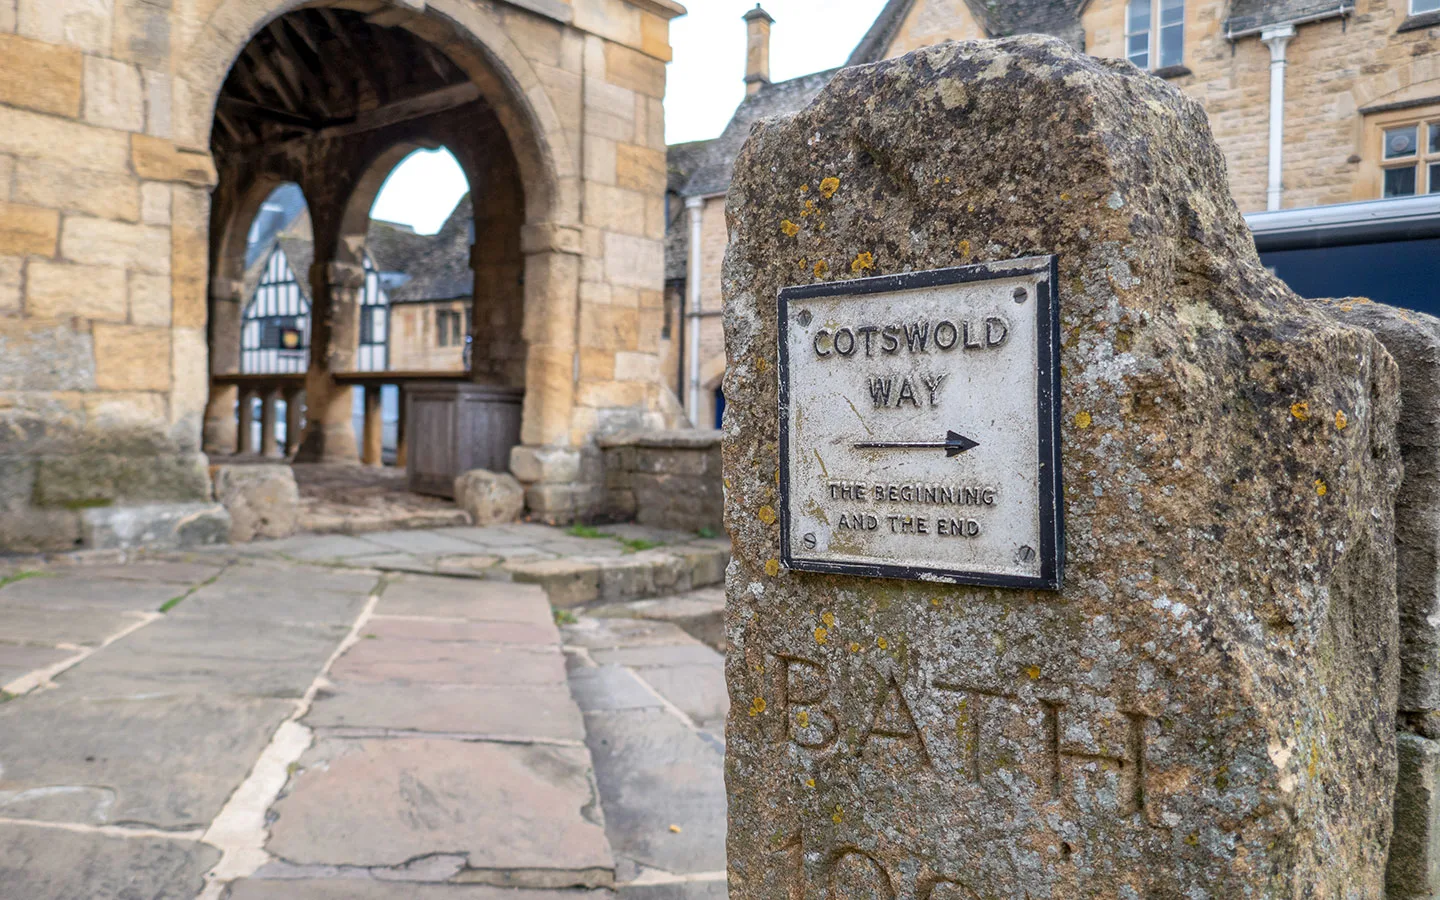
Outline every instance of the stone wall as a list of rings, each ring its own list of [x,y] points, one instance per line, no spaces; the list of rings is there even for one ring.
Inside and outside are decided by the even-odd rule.
[[[807,110],[754,127],[728,195],[733,238],[726,262],[726,523],[735,549],[727,580],[729,892],[737,900],[798,896],[1262,897],[1383,895],[1396,769],[1395,714],[1399,684],[1394,501],[1401,477],[1398,367],[1372,332],[1328,318],[1265,271],[1234,202],[1202,108],[1162,81],[1077,53],[1056,40],[1031,37],[933,48],[873,66],[842,71]],[[783,565],[779,469],[778,290],[790,286],[1045,255],[1058,258],[1059,406],[1065,573],[1058,592],[802,572]],[[799,229],[782,227],[818,182],[830,196]],[[882,460],[828,473],[826,479],[885,478]],[[945,370],[991,391],[981,360]],[[1005,506],[976,518],[1001,529]],[[908,510],[876,500],[876,518]],[[977,477],[967,455],[956,478]],[[863,365],[833,376],[862,379]]]
[[[720,431],[678,430],[674,431],[632,433],[601,439],[604,456],[606,495],[605,506],[608,517],[620,520],[632,520],[647,526],[691,532],[708,531],[718,533],[722,528],[724,493],[721,472]]]
[[[207,327],[218,323],[209,306],[233,303],[236,275],[222,265],[264,193],[252,193],[268,171],[210,202],[218,174],[210,152],[215,102],[231,64],[253,33],[295,5],[281,0],[204,0],[191,4],[90,3],[73,0],[0,0],[0,549],[54,549],[81,542],[80,509],[161,502],[201,502],[209,496],[201,436],[213,356],[220,373],[233,347],[207,347]],[[530,450],[578,454],[599,433],[667,424],[671,417],[658,379],[663,279],[664,95],[669,19],[682,10],[670,0],[438,0],[423,9],[364,1],[345,5],[422,38],[466,72],[496,115],[516,162],[506,179],[523,186],[523,219],[508,239],[514,250],[485,280],[523,290],[523,323],[510,321],[503,368],[521,373],[527,390],[523,441]],[[307,385],[314,436],[353,458],[353,436],[347,443],[348,389],[337,388],[323,371]],[[600,493],[598,482],[549,484],[533,497],[550,516],[573,516]],[[324,266],[307,274],[341,299],[316,315],[323,329],[344,301],[347,272]],[[317,242],[343,236],[333,224],[317,230]],[[215,408],[227,412],[234,394],[218,392]]]

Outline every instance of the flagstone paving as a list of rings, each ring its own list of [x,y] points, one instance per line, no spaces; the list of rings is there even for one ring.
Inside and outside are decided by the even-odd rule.
[[[724,542],[626,527],[599,534],[522,524],[358,535],[316,535],[117,563],[78,565],[62,560],[0,560],[0,769],[0,900],[207,898],[211,900],[461,900],[712,900],[724,891],[723,724],[726,704],[721,655],[666,618],[715,632],[714,590],[626,606],[666,583],[709,583],[724,566]],[[622,583],[611,576],[604,609],[563,614],[563,635],[548,591],[565,585],[521,581],[515,567],[545,560],[644,573]]]

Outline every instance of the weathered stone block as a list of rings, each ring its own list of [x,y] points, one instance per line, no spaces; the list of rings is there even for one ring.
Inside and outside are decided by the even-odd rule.
[[[171,234],[168,228],[78,216],[68,216],[65,220],[61,237],[61,253],[66,259],[85,264],[132,268],[143,271],[162,274],[170,272],[171,262],[170,252]]]
[[[668,174],[665,151],[623,143],[616,148],[616,182],[619,187],[639,192],[652,199],[662,199]]]
[[[82,57],[78,50],[8,34],[0,34],[0,102],[62,116],[74,117],[80,110]]]
[[[135,172],[143,179],[156,181],[179,182],[201,187],[213,186],[217,177],[213,160],[209,153],[200,150],[183,147],[167,139],[146,135],[135,134],[130,136],[131,161]]]
[[[86,509],[81,514],[83,544],[90,549],[163,548],[180,548],[221,544],[227,541],[230,529],[230,518],[222,506],[206,503],[186,503],[182,504],[162,504]]]
[[[288,537],[296,531],[300,513],[299,491],[291,468],[286,465],[222,465],[211,468],[216,500],[224,507],[230,518],[229,542],[244,543],[256,540]]]
[[[0,256],[0,316],[14,315],[18,313],[21,306],[22,274],[24,266],[24,258],[11,256]]]
[[[138,181],[128,174],[71,168],[39,160],[20,160],[17,166],[14,200],[66,211],[76,211],[102,218],[136,222],[140,214]]]
[[[148,225],[168,225],[171,221],[171,189],[169,184],[158,182],[146,182],[141,185],[141,221]]]
[[[1372,330],[1399,364],[1401,400],[1399,439],[1405,474],[1395,503],[1401,655],[1399,710],[1413,712],[1440,710],[1440,319],[1363,300],[1326,300],[1324,309],[1337,319]]]
[[[1386,896],[1392,900],[1419,900],[1440,895],[1440,743],[1413,734],[1401,733],[1398,738],[1398,777],[1394,805],[1394,833],[1386,875]]]
[[[510,564],[506,566],[515,581],[540,585],[544,588],[551,605],[560,608],[578,606],[599,598],[600,569],[594,562],[566,559],[556,559]]]
[[[519,481],[509,473],[496,473],[481,469],[464,472],[455,479],[454,494],[456,504],[470,515],[473,525],[480,526],[512,522],[518,519],[524,510],[524,489]]]
[[[510,461],[511,473],[520,481],[527,484],[539,482],[550,483],[568,483],[578,480],[580,471],[580,453],[571,449],[521,446],[512,448]]]
[[[84,60],[84,81],[85,85],[83,114],[84,120],[92,124],[124,131],[139,132],[144,130],[144,94],[139,70],[135,65],[107,58],[87,55]]]
[[[34,260],[27,265],[26,308],[28,314],[37,318],[59,318],[72,316],[102,321],[124,323],[127,318],[127,292],[125,270],[113,267],[82,265]]]
[[[663,98],[665,93],[666,70],[664,61],[614,43],[606,43],[605,48],[605,77],[610,83],[652,98]]]
[[[52,44],[73,46],[92,53],[109,54],[111,47],[113,0],[18,0],[18,30],[20,34]]]
[[[21,109],[0,106],[0,151],[22,157],[52,158],[56,147],[65,147],[68,159],[78,168],[117,172],[129,171],[129,146],[125,134],[115,131]]]
[[[95,360],[96,386],[103,390],[146,390],[165,391],[171,387],[171,335],[169,329],[134,326],[97,324],[93,328]]]
[[[727,577],[729,890],[732,900],[784,897],[1381,897],[1396,763],[1393,733],[1398,682],[1393,501],[1400,475],[1397,367],[1372,333],[1333,321],[1265,272],[1231,194],[1201,106],[1124,62],[1095,61],[1048,37],[943,44],[894,60],[841,70],[809,108],[789,118],[760,120],[740,156],[727,198],[731,241],[725,264],[726,522],[735,550]],[[873,276],[1054,253],[1057,257],[1066,575],[1058,593],[794,572],[780,566],[776,293],[790,284],[847,279],[862,252]],[[839,367],[835,378],[863,378],[863,367]]]
[[[43,457],[38,461],[33,499],[36,506],[50,508],[104,508],[121,503],[141,503],[149,501],[179,502],[208,500],[212,494],[204,456],[163,454],[147,456],[92,451]],[[127,449],[140,450],[146,437],[143,433],[134,437],[139,444]],[[122,440],[124,436],[116,435],[113,440]]]
[[[0,201],[0,255],[23,256],[29,255],[54,256],[59,230],[59,213],[52,209]]]
[[[95,367],[92,336],[57,322],[5,318],[0,320],[0,390],[19,391],[80,391],[93,388],[95,383]]]
[[[128,277],[128,300],[131,324],[146,326],[168,327],[171,323],[171,278],[163,275],[154,275],[132,271]]]

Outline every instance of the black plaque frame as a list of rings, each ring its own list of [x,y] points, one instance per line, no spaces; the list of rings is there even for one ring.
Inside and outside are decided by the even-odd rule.
[[[778,342],[781,558],[791,570],[1008,588],[1059,590],[1063,582],[1064,556],[1063,500],[1060,449],[1060,367],[1058,277],[1058,257],[1049,255],[975,265],[784,288],[779,292]],[[790,502],[790,362],[788,354],[789,303],[817,298],[895,292],[940,286],[1041,275],[1036,288],[1037,357],[1039,369],[1036,403],[1039,439],[1040,547],[1040,575],[1036,577],[899,565],[840,562],[804,558],[795,554],[791,531]]]

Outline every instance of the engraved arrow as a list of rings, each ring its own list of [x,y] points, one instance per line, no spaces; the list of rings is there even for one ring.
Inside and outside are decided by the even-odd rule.
[[[852,446],[857,449],[945,449],[947,458],[952,458],[978,446],[979,443],[952,430],[947,432],[945,441],[897,442],[859,442]]]

